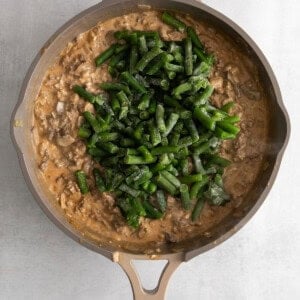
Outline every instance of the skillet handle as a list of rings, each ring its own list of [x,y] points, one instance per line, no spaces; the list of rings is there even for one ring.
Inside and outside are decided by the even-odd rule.
[[[171,277],[174,272],[183,261],[183,257],[181,253],[168,255],[167,257],[158,257],[161,259],[165,259],[168,261],[162,272],[160,277],[156,288],[152,290],[148,290],[144,289],[141,283],[140,278],[137,271],[132,263],[133,260],[142,260],[147,258],[143,256],[142,257],[138,257],[132,254],[118,252],[114,254],[114,258],[113,260],[119,264],[125,272],[130,282],[132,288],[133,294],[135,300],[162,300],[164,299],[168,283]]]

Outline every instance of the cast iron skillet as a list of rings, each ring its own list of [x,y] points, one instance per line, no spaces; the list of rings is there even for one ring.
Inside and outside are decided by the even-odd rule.
[[[22,170],[27,184],[38,203],[50,219],[67,234],[79,243],[94,251],[99,253],[120,264],[126,273],[131,283],[135,299],[163,299],[169,278],[177,267],[182,263],[216,246],[231,236],[248,221],[262,204],[271,188],[277,174],[284,150],[287,144],[290,132],[289,118],[283,104],[278,84],[268,62],[258,47],[248,35],[239,27],[225,16],[201,3],[194,0],[103,0],[103,2],[92,7],[76,16],[59,29],[48,41],[38,54],[31,66],[24,81],[18,102],[13,113],[11,121],[11,136],[17,150]],[[38,176],[32,140],[33,108],[33,102],[37,95],[44,75],[47,69],[54,61],[66,44],[79,34],[88,30],[99,22],[127,13],[146,9],[148,4],[154,9],[164,9],[178,11],[191,14],[195,17],[206,21],[222,31],[236,41],[242,49],[248,53],[258,66],[260,79],[270,102],[269,107],[271,111],[271,132],[269,138],[269,151],[265,154],[265,158],[268,162],[269,166],[261,175],[255,187],[236,211],[217,226],[211,230],[211,236],[191,241],[179,243],[171,246],[160,255],[147,256],[141,252],[133,253],[111,245],[104,244],[100,245],[87,238],[77,231],[68,223],[59,210],[53,207],[49,200],[50,196],[44,188]],[[143,259],[161,259],[169,261],[162,273],[157,287],[150,291],[143,289],[138,276],[131,264],[132,260],[140,260]]]

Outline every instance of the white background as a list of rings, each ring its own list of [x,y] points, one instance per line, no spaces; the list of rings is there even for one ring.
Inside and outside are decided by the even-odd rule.
[[[9,136],[9,120],[11,112],[16,102],[22,80],[33,58],[42,45],[55,30],[71,17],[98,1],[92,0],[0,0],[0,186],[0,299],[75,299],[132,299],[129,282],[119,266],[99,255],[88,250],[71,240],[52,224],[42,212],[29,192],[24,182]],[[300,157],[299,153],[300,111],[300,2],[295,0],[280,1],[276,0],[233,0],[227,1],[207,0],[205,2],[231,18],[250,34],[263,51],[272,65],[281,87],[284,101],[290,115],[292,124],[292,135],[277,180],[265,203],[251,221],[231,239],[214,249],[181,266],[171,279],[166,299],[219,299],[233,300],[238,299],[300,299]],[[149,283],[159,266],[147,266],[144,276]]]

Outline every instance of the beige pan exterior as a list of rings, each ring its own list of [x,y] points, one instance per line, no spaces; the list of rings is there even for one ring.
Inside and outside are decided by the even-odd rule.
[[[46,214],[56,225],[77,242],[94,251],[99,253],[120,264],[130,279],[135,299],[163,299],[169,278],[181,262],[187,261],[196,256],[218,245],[239,230],[254,214],[264,201],[272,186],[279,169],[280,163],[290,135],[290,125],[288,116],[283,104],[279,87],[271,68],[263,54],[250,37],[240,28],[226,17],[202,3],[191,0],[186,1],[160,0],[104,0],[103,2],[90,8],[76,16],[57,31],[48,41],[35,58],[26,76],[21,90],[19,100],[11,117],[11,136],[16,148],[19,157],[20,163],[26,182],[36,200]],[[39,179],[33,149],[31,132],[33,113],[33,103],[38,93],[44,75],[47,69],[63,49],[67,43],[79,34],[88,30],[99,22],[127,13],[145,9],[149,4],[154,9],[164,9],[184,12],[203,19],[220,28],[232,37],[239,41],[242,47],[256,60],[264,87],[271,102],[272,111],[271,122],[273,130],[270,135],[269,142],[272,146],[272,150],[267,155],[269,167],[264,173],[257,186],[250,194],[239,209],[240,213],[225,219],[222,223],[212,230],[212,236],[196,241],[180,243],[161,255],[150,257],[141,253],[128,253],[112,246],[102,245],[101,247],[75,230],[65,219],[63,215],[49,201],[50,196],[44,188]],[[142,288],[138,277],[130,262],[137,259],[160,259],[169,260],[159,281],[158,287],[152,291],[147,291]]]

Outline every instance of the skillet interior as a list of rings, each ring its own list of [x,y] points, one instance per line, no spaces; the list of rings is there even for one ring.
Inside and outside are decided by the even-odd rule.
[[[257,64],[261,83],[269,100],[269,108],[271,113],[269,142],[270,146],[265,154],[265,160],[268,164],[259,177],[255,188],[247,196],[243,203],[228,217],[210,231],[210,237],[203,236],[199,239],[173,244],[164,250],[165,254],[173,252],[188,252],[187,259],[212,247],[231,235],[244,224],[262,203],[276,174],[281,153],[280,152],[286,140],[288,125],[283,112],[277,101],[281,101],[280,94],[275,80],[266,62],[261,61],[262,57],[258,56],[256,46],[250,45],[235,31],[228,25],[211,13],[221,16],[202,4],[197,4],[202,10],[196,10],[187,4],[170,1],[163,4],[165,9],[174,9],[185,12],[202,19],[235,40],[239,45]],[[31,132],[33,111],[33,99],[35,99],[47,68],[51,65],[67,43],[80,33],[89,29],[100,21],[126,13],[141,9],[136,5],[136,1],[123,1],[122,4],[113,4],[108,8],[106,4],[96,6],[76,17],[64,26],[46,45],[38,55],[24,83],[20,98],[21,102],[15,118],[23,121],[23,127],[14,128],[15,138],[22,154],[21,158],[25,175],[27,182],[36,198],[48,216],[61,228],[73,238],[96,251],[110,257],[110,252],[119,249],[104,242],[100,247],[85,236],[73,229],[66,221],[58,209],[52,206],[48,200],[50,196],[43,187],[36,171],[36,163],[33,149]],[[162,8],[158,1],[151,1],[152,8]],[[141,253],[137,248],[136,253]]]

